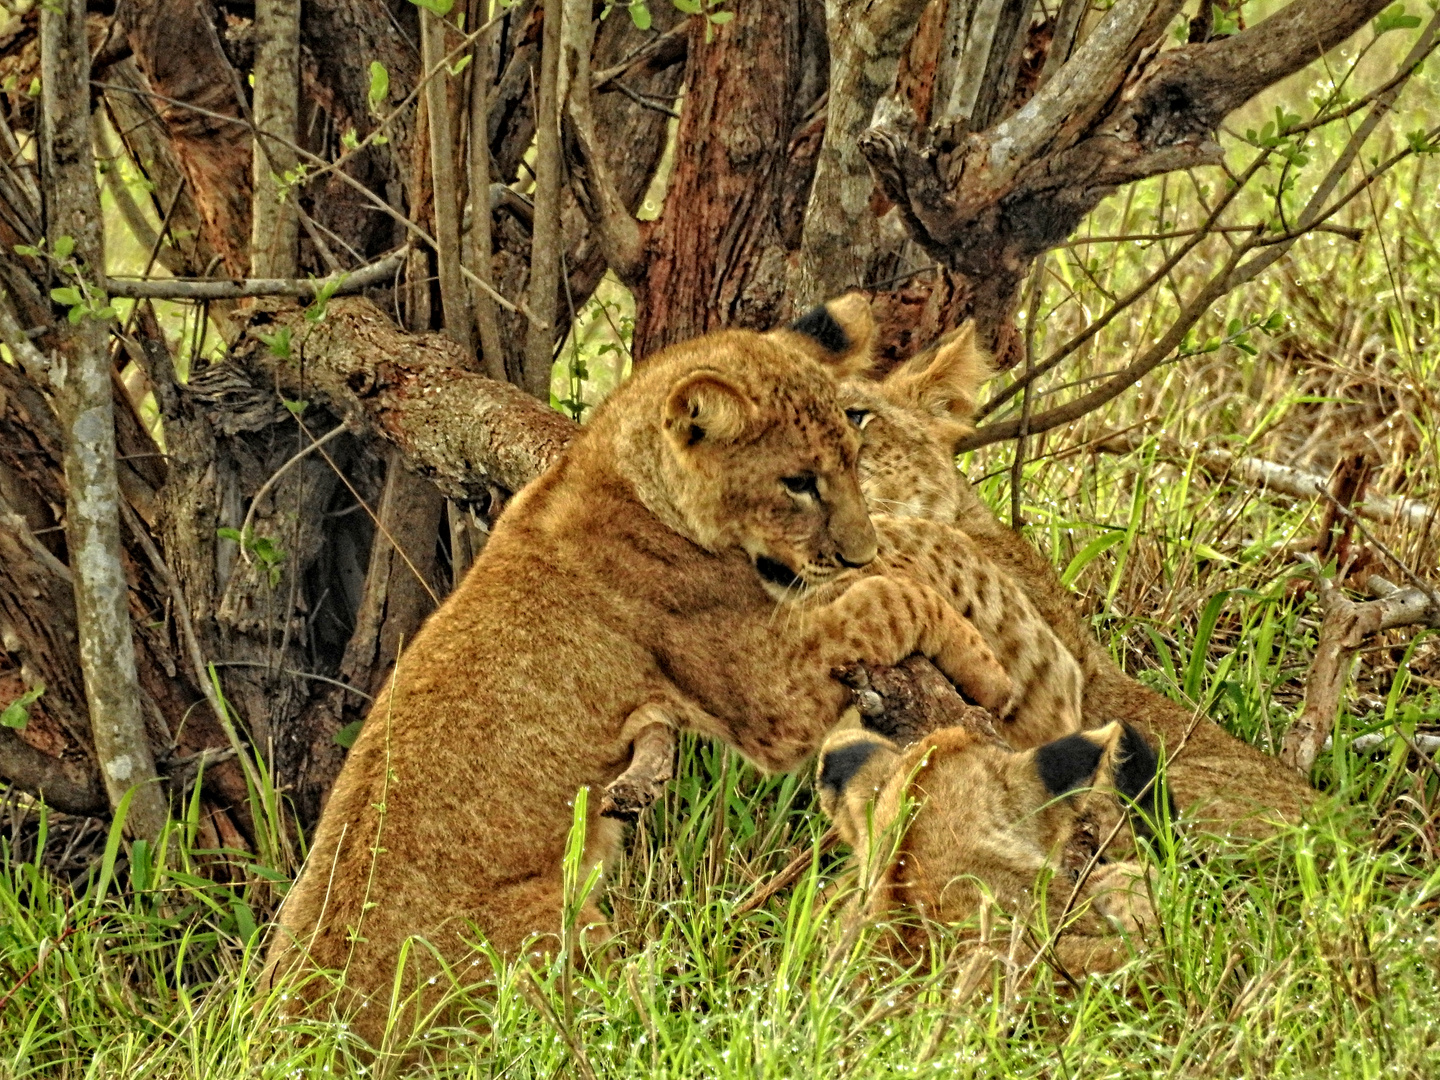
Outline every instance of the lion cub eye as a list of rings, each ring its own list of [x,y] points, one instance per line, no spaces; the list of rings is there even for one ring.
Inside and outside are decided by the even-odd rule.
[[[873,419],[873,415],[869,410],[861,409],[848,409],[844,411],[847,419],[858,428],[863,430],[869,422]]]
[[[782,477],[781,482],[790,493],[798,495],[804,494],[819,498],[815,477],[809,475]]]

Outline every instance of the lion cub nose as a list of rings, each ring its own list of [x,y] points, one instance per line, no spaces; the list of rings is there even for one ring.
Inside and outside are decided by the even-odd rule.
[[[841,550],[839,554],[840,563],[849,568],[858,568],[867,565],[876,558],[878,551],[878,542],[872,527],[865,539],[852,541]]]

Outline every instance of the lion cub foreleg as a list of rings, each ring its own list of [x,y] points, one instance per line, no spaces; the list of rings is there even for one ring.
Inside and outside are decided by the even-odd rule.
[[[915,652],[932,659],[941,672],[977,703],[1003,717],[1008,711],[1012,690],[1011,679],[973,624],[957,612],[936,590],[908,578],[870,576],[853,583],[839,598],[809,613],[804,645],[807,655],[796,658],[796,663],[810,664],[825,672],[857,662],[891,667]]]

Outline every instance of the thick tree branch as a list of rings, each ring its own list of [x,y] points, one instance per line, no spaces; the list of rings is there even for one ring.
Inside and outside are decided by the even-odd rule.
[[[235,348],[236,358],[265,372],[267,384],[273,378],[287,396],[321,399],[336,413],[386,437],[400,447],[410,468],[432,479],[447,497],[474,502],[488,498],[490,482],[514,492],[539,475],[566,445],[576,429],[570,421],[517,388],[464,370],[469,356],[442,334],[406,335],[369,301],[354,298],[332,301],[322,322],[310,324],[296,308],[260,312]],[[300,355],[303,340],[304,368],[276,359],[256,336],[260,332],[273,332],[280,324],[291,328]]]

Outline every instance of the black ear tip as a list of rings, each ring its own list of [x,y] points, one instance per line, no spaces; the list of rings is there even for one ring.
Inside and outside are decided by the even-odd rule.
[[[1103,753],[1103,747],[1078,732],[1046,744],[1035,750],[1035,765],[1041,781],[1052,795],[1062,795],[1091,781]]]
[[[813,309],[791,323],[789,329],[810,337],[830,353],[838,354],[846,352],[852,345],[849,335],[824,305]]]
[[[1157,772],[1158,760],[1156,753],[1147,740],[1134,728],[1128,724],[1123,724],[1123,732],[1120,745],[1120,759],[1117,765],[1114,780],[1116,789],[1128,798],[1135,799],[1151,782]]]
[[[820,785],[839,795],[880,746],[876,743],[856,741],[823,754],[819,778]]]

